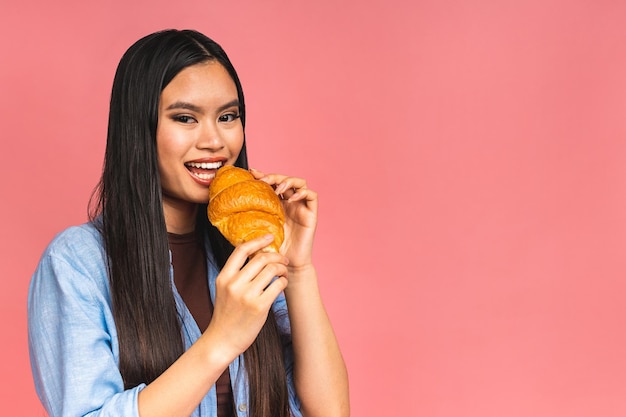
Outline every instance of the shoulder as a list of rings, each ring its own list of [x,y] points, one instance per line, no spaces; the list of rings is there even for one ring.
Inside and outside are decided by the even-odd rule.
[[[45,250],[41,258],[40,263],[50,262],[61,265],[65,264],[73,269],[87,273],[92,274],[94,269],[100,269],[104,267],[105,254],[102,236],[94,223],[90,222],[81,225],[69,227],[56,235]]]
[[[35,287],[49,288],[54,287],[78,290],[78,287],[98,287],[99,292],[108,292],[108,283],[106,269],[105,254],[100,233],[92,222],[68,228],[56,235],[45,250],[33,275],[31,285],[31,290]]]
[[[90,222],[84,224],[67,228],[55,236],[46,249],[43,256],[55,256],[59,257],[78,256],[86,256],[90,255],[101,254],[103,247],[101,235],[94,223]]]

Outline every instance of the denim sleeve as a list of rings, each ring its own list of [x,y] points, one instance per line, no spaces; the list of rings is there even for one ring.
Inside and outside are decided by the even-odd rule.
[[[137,396],[143,385],[125,391],[117,363],[117,342],[107,291],[103,291],[104,286],[93,275],[103,276],[104,272],[96,266],[96,262],[84,253],[68,256],[67,249],[56,253],[48,248],[32,278],[28,300],[28,335],[32,370],[37,392],[50,417],[76,417],[80,416],[119,417],[138,417]]]
[[[301,417],[300,408],[300,402],[296,393],[293,374],[294,358],[291,335],[291,329],[288,315],[288,311],[286,301],[284,294],[281,293],[274,303],[272,308],[276,318],[283,345],[283,352],[287,377],[287,382],[289,394],[289,400],[292,417]]]

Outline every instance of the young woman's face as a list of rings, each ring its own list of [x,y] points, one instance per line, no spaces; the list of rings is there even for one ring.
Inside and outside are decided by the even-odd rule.
[[[217,169],[223,165],[234,164],[242,148],[244,137],[243,127],[239,115],[239,104],[237,90],[234,82],[224,67],[215,61],[190,66],[181,71],[165,88],[161,93],[156,137],[160,176],[163,192],[164,204],[173,203],[206,203],[208,199],[208,187]]]

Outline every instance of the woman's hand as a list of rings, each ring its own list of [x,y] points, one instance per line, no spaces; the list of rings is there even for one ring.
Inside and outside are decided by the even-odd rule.
[[[253,256],[256,252],[273,242],[273,235],[252,240],[237,246],[216,278],[216,293],[213,316],[209,325],[200,338],[187,350],[164,372],[141,391],[138,396],[138,407],[140,416],[189,416],[232,361],[252,344],[266,320],[270,309],[277,296],[287,285],[287,260],[283,255],[276,253],[260,253]]]
[[[317,223],[318,198],[316,193],[308,188],[304,179],[275,174],[266,175],[260,172],[251,170],[255,178],[262,180],[273,186],[276,192],[281,198],[286,213],[285,238],[280,250],[289,260],[289,286],[284,289],[290,322],[294,360],[293,372],[295,389],[301,402],[301,414],[311,417],[334,416],[349,416],[349,394],[347,372],[337,341],[320,295],[316,271],[312,264],[312,250],[314,234]]]
[[[317,223],[318,198],[317,193],[308,188],[305,179],[277,174],[265,174],[253,169],[249,170],[255,177],[271,185],[282,201],[286,216],[285,225],[285,238],[280,251],[289,259],[289,267],[295,269],[310,267],[312,263],[312,250],[315,231]]]
[[[242,244],[236,247],[216,279],[216,293],[213,317],[205,333],[209,337],[213,337],[218,340],[223,358],[228,363],[250,346],[257,336],[265,322],[270,308],[276,298],[287,285],[287,267],[288,261],[286,257],[277,253],[256,252],[270,244],[274,238],[271,234]]]

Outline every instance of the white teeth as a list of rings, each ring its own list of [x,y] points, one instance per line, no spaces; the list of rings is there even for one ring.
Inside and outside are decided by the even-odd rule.
[[[195,162],[190,162],[185,164],[187,165],[187,166],[204,169],[216,169],[220,168],[223,164],[222,162],[214,162],[210,163],[206,162],[199,163]]]
[[[215,176],[215,174],[203,174],[205,173],[199,174],[193,173],[191,174],[201,179],[206,180],[213,179]]]

